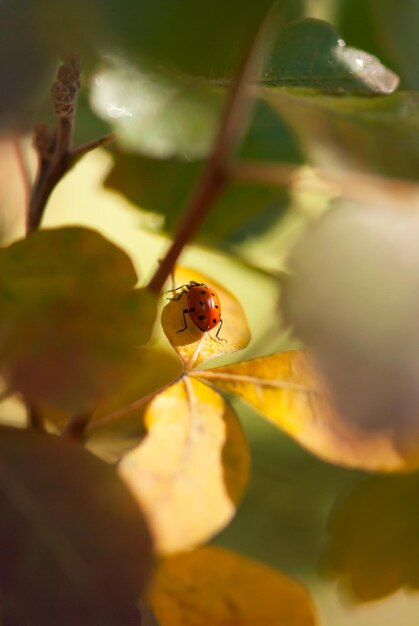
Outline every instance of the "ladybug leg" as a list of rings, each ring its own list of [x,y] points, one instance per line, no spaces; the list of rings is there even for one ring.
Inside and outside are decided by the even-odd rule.
[[[185,331],[187,328],[187,322],[185,316],[185,314],[189,312],[189,309],[187,308],[182,311],[184,326],[183,328],[178,330],[177,333],[179,333]]]
[[[219,334],[223,325],[223,320],[224,319],[220,318],[220,323],[215,336],[217,340],[218,339],[220,341],[226,342],[227,340],[223,338],[219,337]]]
[[[177,292],[180,288],[181,290],[181,292],[175,296],[171,298],[167,298],[168,300],[173,301],[177,301],[181,298],[184,293],[187,293],[187,285],[183,285],[175,289],[167,290],[166,293]]]

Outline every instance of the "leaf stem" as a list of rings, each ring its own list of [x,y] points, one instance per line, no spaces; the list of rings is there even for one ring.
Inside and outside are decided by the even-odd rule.
[[[41,413],[39,411],[35,406],[27,402],[26,404],[28,424],[31,429],[40,431],[44,431],[45,429]]]
[[[253,100],[249,83],[257,73],[262,62],[270,17],[270,12],[259,26],[236,74],[231,83],[226,102],[215,139],[213,149],[204,169],[198,186],[185,211],[183,220],[173,242],[149,283],[148,288],[158,296],[163,287],[183,249],[194,236],[203,222],[212,206],[229,182],[229,165],[240,140],[243,136],[252,106]]]
[[[85,412],[76,415],[70,418],[65,425],[60,437],[73,440],[80,440],[85,432],[86,428],[91,417],[91,412]]]

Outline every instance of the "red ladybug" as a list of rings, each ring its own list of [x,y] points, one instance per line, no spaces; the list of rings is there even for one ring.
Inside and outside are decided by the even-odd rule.
[[[179,300],[185,292],[187,295],[188,308],[183,309],[182,316],[183,314],[184,327],[176,332],[184,332],[187,328],[187,322],[184,314],[188,313],[192,321],[199,330],[203,332],[207,332],[214,328],[219,324],[219,327],[215,335],[217,339],[221,339],[219,336],[223,323],[221,316],[221,309],[219,299],[215,291],[203,283],[193,281],[168,291],[173,292],[181,290],[180,294],[170,299],[175,301]]]

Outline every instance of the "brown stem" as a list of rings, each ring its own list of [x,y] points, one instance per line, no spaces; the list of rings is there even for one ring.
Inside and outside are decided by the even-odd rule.
[[[38,171],[30,200],[27,221],[27,233],[37,230],[40,226],[47,202],[56,185],[71,168],[79,158],[91,150],[112,140],[115,136],[111,134],[73,148],[73,138],[78,95],[80,87],[80,75],[81,69],[77,57],[73,55],[58,69],[57,79],[53,84],[51,90],[51,97],[57,119],[57,129],[53,134],[44,126],[40,126],[35,133],[34,143],[38,156]]]
[[[231,84],[223,114],[221,118],[213,149],[205,167],[197,188],[185,212],[182,222],[173,242],[149,283],[148,287],[154,294],[159,294],[172,271],[176,262],[185,246],[197,232],[215,201],[223,191],[228,182],[228,165],[243,134],[249,117],[252,105],[252,99],[249,87],[249,83],[259,70],[262,61],[270,15],[268,15],[259,27]]]
[[[73,148],[72,152],[72,156],[73,160],[78,159],[83,156],[87,153],[94,149],[113,142],[116,138],[116,133],[110,133],[100,138],[90,141]]]
[[[26,403],[28,424],[31,429],[41,431],[45,430],[43,421],[42,416],[38,409],[33,405],[27,402]]]
[[[289,186],[293,181],[294,175],[301,166],[286,164],[259,161],[245,160],[232,164],[229,171],[229,176],[232,181],[241,182],[246,182]]]
[[[78,440],[82,439],[89,421],[91,417],[91,413],[81,413],[76,415],[68,420],[62,432],[61,433],[61,437],[68,439],[74,440]]]

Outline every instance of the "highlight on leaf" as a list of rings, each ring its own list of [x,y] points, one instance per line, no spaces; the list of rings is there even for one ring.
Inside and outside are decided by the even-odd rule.
[[[320,375],[308,353],[291,351],[228,366],[192,373],[193,376],[209,382],[219,388],[236,394],[251,404],[264,416],[314,454],[332,463],[361,469],[385,471],[403,471],[419,467],[419,447],[412,441],[409,449],[401,447],[397,434],[386,429],[378,432],[365,431],[343,419],[332,404],[326,383]]]
[[[128,485],[144,511],[159,551],[166,554],[188,549],[208,539],[227,524],[234,515],[246,485],[249,471],[249,459],[245,440],[236,414],[220,395],[199,381],[184,378],[155,397],[148,406],[144,418],[148,434],[140,445],[123,457],[119,465],[119,473]]]
[[[187,288],[180,297],[181,289],[168,293],[167,296],[170,300],[163,309],[161,319],[164,332],[175,350],[188,370],[216,356],[231,353],[246,347],[250,340],[250,332],[244,311],[236,297],[220,284],[200,272],[184,267],[177,267],[173,277],[173,290],[194,281],[212,288],[219,298],[221,311],[222,326],[219,332],[219,339],[215,338],[220,325],[208,332],[202,332],[194,323],[186,309],[188,309]],[[182,331],[185,319],[186,329]]]
[[[191,552],[167,558],[160,563],[148,595],[148,601],[161,626],[228,626],[234,624],[243,626],[314,626],[317,622],[311,600],[304,588],[281,573],[263,564],[244,557],[231,551],[214,546],[200,547]]]

